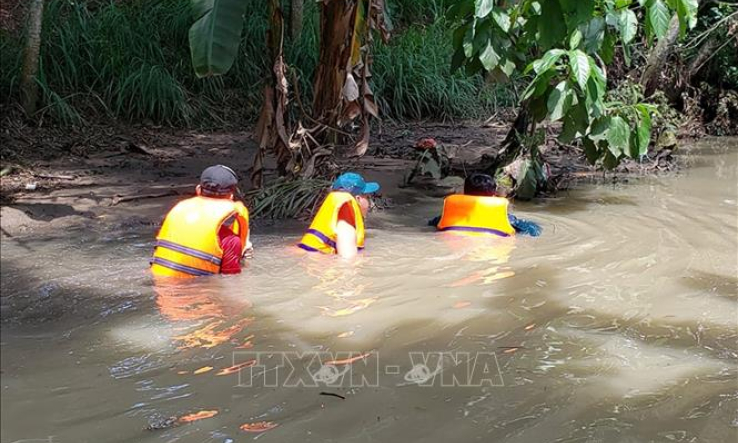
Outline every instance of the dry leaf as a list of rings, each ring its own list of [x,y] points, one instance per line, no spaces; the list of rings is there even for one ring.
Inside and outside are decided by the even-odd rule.
[[[202,374],[210,371],[214,368],[210,366],[205,366],[194,371],[193,374],[196,375]]]
[[[223,369],[215,374],[219,376],[224,375],[228,375],[239,371],[244,368],[252,366],[256,364],[256,360],[249,360],[249,361],[231,366]]]
[[[339,365],[350,364],[358,360],[364,359],[365,358],[372,354],[370,352],[368,353],[362,354],[358,356],[345,359],[337,360],[332,360],[324,362],[323,365]]]
[[[343,94],[344,98],[347,102],[351,102],[357,100],[359,96],[359,88],[357,83],[351,72],[347,73],[345,82],[343,88]]]
[[[251,423],[247,423],[240,426],[240,430],[247,432],[255,432],[255,433],[268,431],[278,426],[278,424],[271,422],[262,421],[262,422]]]
[[[178,421],[181,423],[188,423],[204,419],[210,418],[218,414],[218,410],[203,410],[195,413],[186,415],[179,418]]]

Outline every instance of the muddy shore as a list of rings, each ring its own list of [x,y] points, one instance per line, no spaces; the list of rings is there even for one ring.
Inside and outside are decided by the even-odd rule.
[[[105,128],[90,128],[82,134],[51,129],[16,128],[1,135],[3,149],[0,220],[3,236],[49,235],[62,229],[95,225],[113,228],[141,224],[158,224],[175,201],[192,194],[200,172],[209,165],[220,163],[233,167],[243,179],[242,189],[249,189],[248,176],[257,147],[252,130],[236,132],[205,132],[150,128]],[[418,153],[415,147],[419,139],[432,138],[447,149],[457,170],[476,163],[485,154],[494,154],[507,129],[506,124],[486,124],[479,122],[457,123],[417,123],[399,126],[384,126],[373,137],[369,155],[359,159],[340,161],[340,168],[356,170],[383,184],[382,196],[400,202],[409,202],[419,193],[440,197],[453,191],[462,181],[455,177],[410,189],[402,188],[403,176],[414,164]],[[561,187],[575,186],[577,182],[603,178],[603,173],[588,165],[578,150],[553,144],[547,148],[545,157],[553,173],[563,178]],[[621,179],[629,175],[659,172],[658,164],[647,166],[627,163],[615,173],[608,173],[608,179]],[[267,163],[267,180],[275,175],[274,164]]]

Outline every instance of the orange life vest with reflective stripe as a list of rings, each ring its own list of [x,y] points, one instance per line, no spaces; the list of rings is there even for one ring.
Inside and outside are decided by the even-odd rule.
[[[322,204],[307,232],[298,245],[302,249],[313,252],[321,252],[327,254],[336,254],[336,229],[340,210],[344,204],[349,204],[353,212],[355,223],[357,242],[357,247],[362,250],[364,246],[365,232],[363,218],[357,201],[351,194],[346,192],[335,191],[330,193]]]
[[[156,275],[164,276],[183,277],[205,276],[219,273],[223,252],[219,243],[218,232],[222,224],[230,218],[235,219],[230,229],[240,237],[245,251],[249,225],[248,211],[242,203],[230,200],[197,196],[178,203],[167,215],[157,237],[156,247],[151,263],[152,272]]]
[[[509,203],[507,199],[499,197],[475,196],[455,194],[445,198],[442,216],[437,228],[442,231],[452,231],[474,236],[496,235],[505,237],[514,235],[515,231],[508,220],[508,207]]]

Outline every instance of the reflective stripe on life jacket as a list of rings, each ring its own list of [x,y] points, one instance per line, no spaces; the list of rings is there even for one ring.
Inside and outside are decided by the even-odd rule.
[[[473,236],[481,236],[494,235],[506,237],[514,234],[515,232],[508,219],[508,200],[501,197],[474,196],[457,194],[447,197],[444,201],[444,206],[442,216],[437,228],[442,231],[454,231]]]
[[[197,196],[178,203],[167,215],[157,237],[156,247],[151,263],[152,272],[157,276],[190,277],[211,275],[219,273],[223,254],[218,237],[218,232],[223,223],[233,218],[232,231],[240,237],[244,250],[248,233],[248,211],[242,203],[230,200]]]
[[[357,247],[363,250],[365,234],[363,218],[357,201],[350,193],[336,191],[330,193],[322,204],[308,230],[298,245],[298,247],[311,252],[319,252],[327,254],[336,254],[336,229],[338,221],[339,212],[344,204],[349,204],[354,216],[357,240]]]

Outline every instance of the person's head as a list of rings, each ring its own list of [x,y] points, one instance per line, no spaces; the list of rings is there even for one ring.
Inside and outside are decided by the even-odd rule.
[[[332,188],[335,191],[343,191],[348,192],[355,197],[360,207],[363,217],[367,214],[370,204],[369,196],[377,192],[380,188],[379,184],[374,182],[366,182],[362,176],[356,173],[349,172],[340,175],[333,183]]]
[[[464,194],[474,196],[494,196],[496,191],[496,184],[494,180],[490,175],[478,173],[474,173],[467,177],[464,184]]]
[[[238,178],[235,172],[229,167],[221,165],[207,167],[201,174],[200,183],[197,187],[197,194],[202,196],[214,198],[231,198],[237,189]]]

